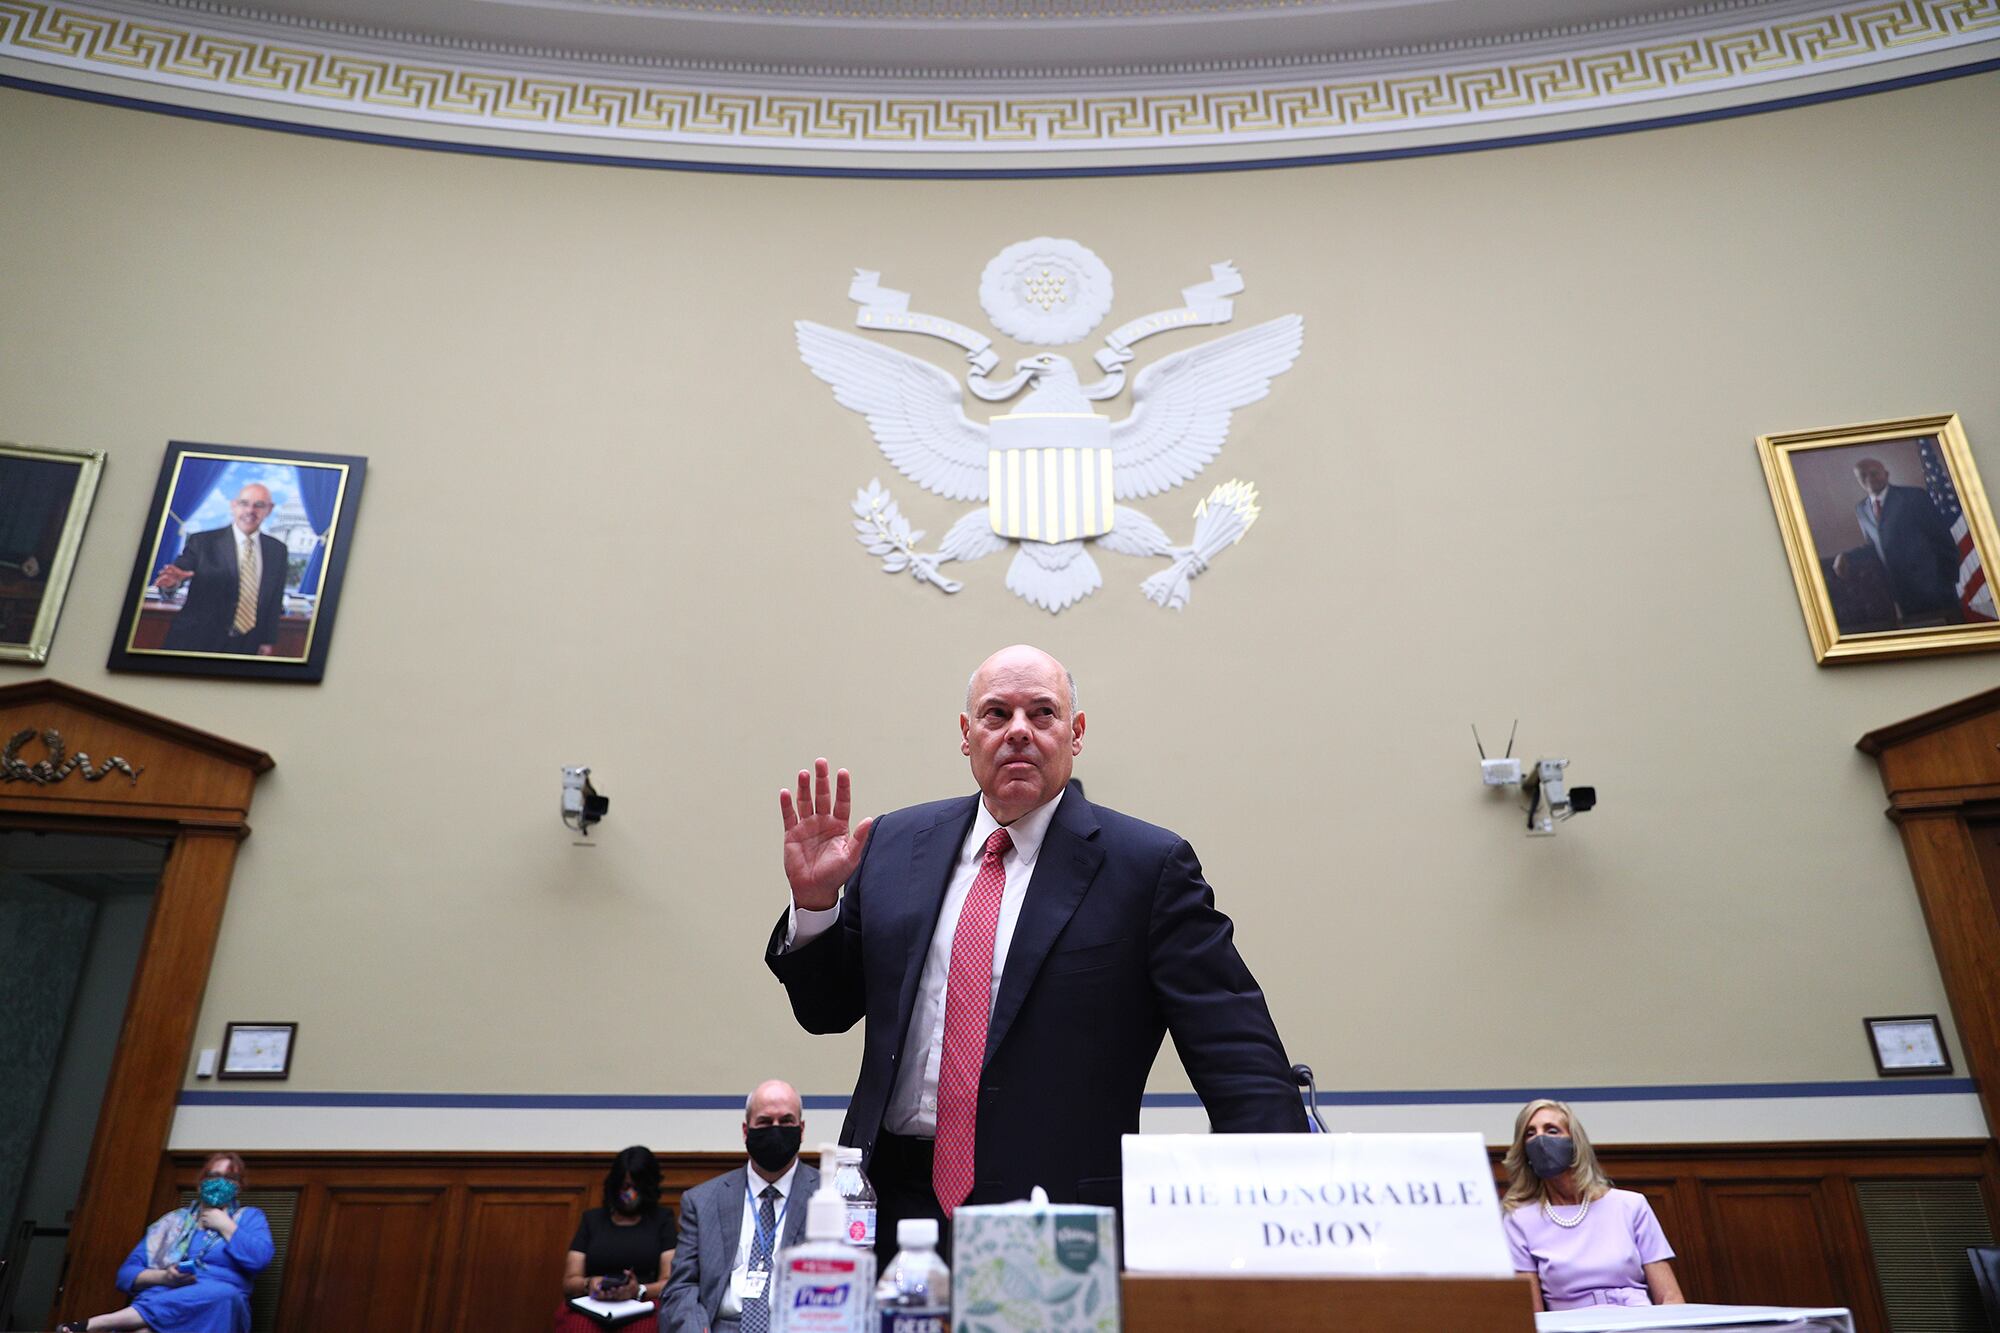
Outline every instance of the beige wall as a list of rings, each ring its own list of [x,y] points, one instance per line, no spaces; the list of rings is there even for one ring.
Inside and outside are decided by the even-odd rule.
[[[1080,771],[1095,798],[1180,829],[1199,849],[1293,1050],[1347,1089],[1871,1078],[1862,1015],[1941,1011],[1945,1000],[1862,732],[1994,684],[1996,656],[1815,669],[1755,454],[1755,434],[1956,409],[1988,478],[2000,482],[2000,269],[1990,262],[2000,75],[1786,112],[1574,143],[1381,164],[1183,177],[971,183],[766,179],[550,165],[342,144],[0,92],[0,438],[111,454],[48,674],[268,749],[279,762],[261,787],[200,1022],[204,1045],[232,1018],[299,1020],[295,1089],[719,1093],[780,1069],[812,1093],[846,1091],[858,1042],[801,1036],[756,953],[781,900],[774,791],[816,752],[852,767],[868,810],[968,789],[954,724],[964,674],[992,646],[1027,637],[1071,662],[1091,721]],[[791,319],[846,323],[849,269],[874,267],[922,308],[978,324],[977,272],[1004,244],[1040,233],[1084,240],[1116,271],[1119,320],[1163,305],[1222,258],[1246,275],[1237,322],[1303,313],[1306,352],[1196,485],[1140,506],[1184,541],[1198,490],[1237,474],[1262,488],[1265,515],[1172,616],[1136,594],[1154,563],[1101,554],[1105,589],[1053,620],[1003,590],[1004,556],[964,569],[956,598],[877,572],[846,524],[853,489],[880,476],[934,541],[961,511],[898,477],[792,350]],[[319,688],[107,675],[102,664],[167,439],[359,453],[371,461],[331,663]],[[1468,722],[1495,738],[1519,715],[1522,752],[1567,754],[1604,804],[1551,841],[1524,840],[1516,811],[1479,788]],[[557,765],[591,762],[614,812],[587,851],[556,824]],[[1200,335],[1148,342],[1141,363]],[[1169,1056],[1155,1086],[1187,1086]]]

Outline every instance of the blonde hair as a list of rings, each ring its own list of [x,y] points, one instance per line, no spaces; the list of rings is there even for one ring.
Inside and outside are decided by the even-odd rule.
[[[1590,1141],[1580,1121],[1565,1102],[1548,1098],[1538,1098],[1527,1103],[1517,1115],[1511,1145],[1502,1163],[1507,1175],[1507,1186],[1502,1202],[1505,1210],[1511,1211],[1525,1204],[1540,1202],[1546,1198],[1547,1183],[1534,1174],[1525,1153],[1526,1130],[1532,1117],[1541,1110],[1552,1109],[1563,1118],[1574,1146],[1574,1161],[1569,1175],[1574,1189],[1583,1201],[1595,1200],[1610,1190],[1612,1183],[1602,1170]]]

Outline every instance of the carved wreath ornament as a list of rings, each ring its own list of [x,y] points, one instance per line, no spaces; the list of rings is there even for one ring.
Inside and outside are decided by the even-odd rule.
[[[1135,343],[1162,332],[1228,323],[1243,282],[1231,263],[1219,263],[1208,281],[1182,290],[1182,304],[1128,322],[1109,334],[1094,359],[1103,377],[1085,386],[1070,358],[1050,351],[1017,361],[1013,377],[996,384],[986,378],[1000,361],[989,337],[953,321],[909,310],[909,294],[879,286],[879,273],[859,269],[848,294],[859,305],[856,326],[877,333],[914,333],[945,339],[967,350],[964,385],[947,370],[879,342],[808,321],[795,323],[799,354],[843,406],[865,415],[883,455],[913,482],[948,499],[981,503],[954,522],[934,552],[917,549],[922,539],[878,480],[857,491],[851,505],[857,539],[890,573],[904,572],[949,594],[963,587],[939,568],[1016,548],[1005,582],[1019,597],[1056,614],[1103,584],[1090,544],[1126,555],[1167,559],[1170,567],[1141,582],[1141,592],[1160,606],[1180,611],[1188,603],[1193,579],[1247,533],[1259,513],[1255,486],[1236,479],[1215,487],[1195,509],[1196,529],[1188,545],[1175,545],[1152,518],[1119,502],[1161,494],[1195,477],[1213,460],[1227,438],[1234,410],[1266,397],[1272,379],[1292,366],[1302,347],[1302,318],[1290,314],[1162,357],[1135,375],[1130,413],[1117,421],[1091,408],[1122,393]],[[1057,347],[1082,340],[1102,322],[1112,305],[1112,274],[1093,252],[1073,240],[1042,237],[1007,247],[986,266],[980,302],[995,326],[1024,344]],[[983,424],[966,415],[966,391],[988,403],[1018,401]]]
[[[39,785],[53,785],[80,771],[85,781],[96,782],[116,771],[125,773],[134,785],[143,769],[134,769],[125,759],[115,756],[108,758],[101,767],[93,767],[89,755],[81,751],[65,757],[66,746],[59,732],[52,728],[40,732],[47,753],[44,759],[31,764],[20,758],[21,750],[38,733],[30,726],[15,733],[0,751],[0,783],[29,782]]]

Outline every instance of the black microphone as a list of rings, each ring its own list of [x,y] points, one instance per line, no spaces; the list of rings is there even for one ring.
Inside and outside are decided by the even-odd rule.
[[[1308,1111],[1311,1122],[1319,1133],[1329,1133],[1319,1113],[1317,1087],[1311,1066],[1301,1063],[1293,1066],[1291,1072],[1297,1085],[1306,1090]]]

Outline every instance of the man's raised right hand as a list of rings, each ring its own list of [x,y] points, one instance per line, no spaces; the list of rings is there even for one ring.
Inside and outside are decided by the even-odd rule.
[[[784,828],[783,851],[784,867],[795,905],[802,910],[824,910],[836,905],[841,887],[858,867],[872,828],[873,818],[865,818],[850,831],[851,798],[849,773],[843,768],[833,776],[830,789],[828,760],[817,758],[812,771],[801,770],[797,776],[795,801],[793,790],[781,790],[779,799]]]

